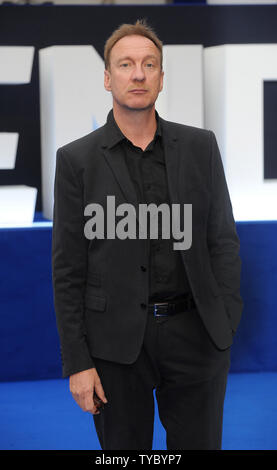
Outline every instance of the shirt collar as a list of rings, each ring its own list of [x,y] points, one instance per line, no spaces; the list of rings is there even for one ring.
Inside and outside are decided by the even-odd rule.
[[[108,128],[107,137],[107,144],[108,148],[112,148],[120,142],[127,139],[121,131],[118,126],[114,118],[113,111],[112,109],[108,114],[107,119],[107,124]],[[155,111],[157,126],[156,132],[154,138],[155,141],[157,137],[162,137],[162,133],[161,122],[157,111]]]

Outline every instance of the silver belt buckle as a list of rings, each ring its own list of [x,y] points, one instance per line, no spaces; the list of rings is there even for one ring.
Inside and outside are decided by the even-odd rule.
[[[166,313],[159,313],[157,312],[158,308],[163,307],[167,310],[168,303],[158,303],[156,304],[155,302],[154,307],[154,316],[157,317],[164,316],[168,316],[168,314]]]

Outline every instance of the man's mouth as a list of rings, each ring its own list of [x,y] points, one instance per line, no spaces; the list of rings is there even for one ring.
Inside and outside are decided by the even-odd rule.
[[[134,89],[130,90],[131,93],[138,94],[143,94],[147,92],[147,90],[143,89]]]

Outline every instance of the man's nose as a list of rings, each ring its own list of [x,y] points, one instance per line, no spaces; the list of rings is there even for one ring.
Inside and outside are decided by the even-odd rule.
[[[133,80],[142,81],[145,79],[145,71],[143,66],[141,65],[136,65],[136,67],[134,69],[132,78]]]

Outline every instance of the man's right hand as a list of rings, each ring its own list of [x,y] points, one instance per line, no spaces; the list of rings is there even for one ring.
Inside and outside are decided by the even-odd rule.
[[[98,374],[95,368],[91,368],[71,375],[69,381],[70,391],[73,397],[82,410],[94,414],[99,414],[100,412],[97,406],[96,399],[94,402],[93,398],[94,392],[104,403],[108,403]]]

